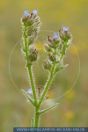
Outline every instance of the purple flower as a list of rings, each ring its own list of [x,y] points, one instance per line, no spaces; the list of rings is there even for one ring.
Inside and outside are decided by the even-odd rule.
[[[71,33],[69,31],[69,27],[64,26],[59,30],[60,36],[61,39],[66,41],[67,40],[71,39]]]
[[[62,27],[63,32],[68,32],[69,31],[69,27],[64,27],[66,26]]]
[[[32,11],[33,15],[37,15],[38,13],[38,11],[36,9]]]
[[[53,35],[53,39],[55,40],[59,40],[60,38],[59,33],[55,32]]]
[[[28,10],[25,10],[24,13],[25,18],[26,17],[30,16],[30,14]]]

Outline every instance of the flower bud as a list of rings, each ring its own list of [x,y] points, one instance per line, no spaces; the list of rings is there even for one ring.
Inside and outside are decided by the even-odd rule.
[[[56,60],[56,56],[54,54],[50,53],[49,52],[49,57],[50,61],[55,62]]]
[[[55,40],[55,41],[60,39],[59,33],[55,32],[53,35],[53,40]]]
[[[40,17],[38,15],[37,10],[32,10],[34,11],[30,12],[27,10],[25,11],[24,12],[24,13],[21,19],[22,31],[22,36],[27,39],[27,43],[30,45],[34,43],[35,39],[36,39],[38,34],[40,30],[40,24],[41,26]]]
[[[30,16],[29,10],[25,10],[24,13],[25,18],[26,17]]]
[[[45,68],[43,69],[50,70],[51,69],[52,63],[48,60],[46,62],[45,60],[43,67]]]
[[[21,19],[21,20],[25,25],[27,23],[31,15],[28,10],[25,10]]]
[[[38,12],[38,11],[34,9],[32,12],[32,15],[37,16]]]
[[[31,62],[32,62],[37,60],[38,50],[37,52],[36,48],[32,47],[31,46],[29,50],[28,61]]]
[[[48,45],[53,48],[57,48],[60,42],[60,38],[59,33],[55,32],[57,33],[54,33],[52,37],[47,36],[49,37],[48,38],[49,44]]]
[[[67,40],[71,39],[71,33],[69,32],[69,28],[67,27],[62,27],[59,31],[61,39],[65,41],[69,41]]]
[[[51,43],[52,43],[52,39],[49,35],[48,37],[48,41]]]
[[[47,44],[44,45],[46,51],[49,52],[53,51],[52,50],[52,48]]]

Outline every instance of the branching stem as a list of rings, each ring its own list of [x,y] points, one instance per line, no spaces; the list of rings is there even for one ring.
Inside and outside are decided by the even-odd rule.
[[[44,89],[42,93],[40,98],[38,106],[39,105],[40,106],[44,99],[44,98],[46,95],[49,89],[54,77],[54,73],[56,65],[57,64],[53,64],[53,66],[52,66],[50,74],[49,73],[48,79],[44,87]]]

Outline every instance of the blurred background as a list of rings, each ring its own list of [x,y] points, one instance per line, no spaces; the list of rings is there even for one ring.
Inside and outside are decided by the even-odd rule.
[[[0,3],[0,132],[12,132],[13,127],[31,127],[31,119],[33,116],[33,108],[31,104],[28,104],[25,98],[21,93],[21,89],[26,89],[30,87],[28,80],[23,57],[20,50],[21,32],[20,19],[24,10],[27,9],[31,10],[34,9],[38,9],[39,14],[41,18],[42,24],[41,31],[38,38],[36,46],[39,50],[40,57],[38,62],[34,64],[34,71],[37,88],[38,87],[42,88],[47,78],[48,72],[42,69],[42,63],[45,59],[45,53],[43,47],[44,44],[47,39],[47,35],[51,35],[53,32],[58,31],[60,26],[64,25],[69,26],[73,36],[73,40],[71,48],[69,50],[65,59],[65,63],[67,63],[70,65],[66,69],[60,72],[56,77],[53,83],[47,96],[48,96],[46,101],[44,107],[52,105],[56,100],[61,104],[55,109],[42,116],[41,123],[41,127],[87,127],[88,125],[88,66],[88,9],[88,0],[18,0],[2,0]]]

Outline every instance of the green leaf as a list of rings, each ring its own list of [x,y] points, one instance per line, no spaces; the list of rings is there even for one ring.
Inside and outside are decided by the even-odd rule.
[[[50,110],[54,109],[59,103],[58,103],[54,104],[54,105],[50,107],[40,111],[39,114],[43,114],[49,111]]]
[[[68,68],[68,64],[63,65],[65,64],[61,64],[57,66],[55,70],[55,74],[56,73],[66,68],[67,66]]]
[[[26,91],[22,89],[23,90],[21,90],[24,95],[28,101],[29,101],[35,106],[34,100],[33,100],[29,94],[28,95]]]

